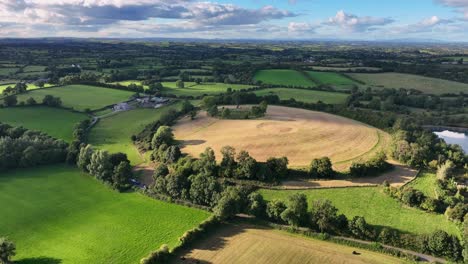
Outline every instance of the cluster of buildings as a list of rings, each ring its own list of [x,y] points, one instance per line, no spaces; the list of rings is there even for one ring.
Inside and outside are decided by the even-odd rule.
[[[158,108],[168,103],[169,99],[167,98],[151,96],[144,96],[146,97],[135,98],[137,99],[131,101],[119,103],[113,106],[113,110],[116,111],[125,111],[130,110],[136,108]]]

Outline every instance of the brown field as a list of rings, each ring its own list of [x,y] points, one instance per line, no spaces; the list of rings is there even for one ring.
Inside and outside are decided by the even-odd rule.
[[[375,177],[367,177],[343,179],[324,180],[302,179],[298,179],[283,181],[281,185],[277,189],[294,190],[301,190],[310,189],[329,188],[354,187],[372,186],[381,185],[384,181],[388,181],[393,187],[400,187],[414,179],[418,173],[418,171],[407,166],[398,163],[394,161],[388,161],[394,165],[394,169]]]
[[[290,167],[301,167],[308,166],[312,159],[326,156],[330,157],[336,170],[346,170],[352,162],[361,159],[365,159],[386,147],[389,141],[389,135],[382,131],[350,119],[325,113],[293,108],[274,106],[269,106],[266,116],[260,119],[248,120],[225,120],[208,117],[204,112],[200,113],[193,122],[188,118],[181,119],[173,128],[176,139],[181,141],[182,151],[196,157],[207,147],[213,147],[219,160],[221,158],[220,149],[224,146],[229,145],[235,147],[237,151],[246,150],[259,161],[265,161],[270,157],[277,157],[286,156],[289,160]]]
[[[253,263],[259,264],[282,263],[294,264],[321,263],[331,263],[369,264],[384,263],[388,264],[397,263],[407,263],[400,259],[369,251],[295,235],[280,231],[244,225],[238,225],[230,224],[215,234],[211,235],[195,245],[190,251],[182,252],[181,256],[172,262],[179,264],[192,264],[196,263],[205,264],[211,263],[216,264]],[[357,252],[361,255],[352,255],[353,251]]]

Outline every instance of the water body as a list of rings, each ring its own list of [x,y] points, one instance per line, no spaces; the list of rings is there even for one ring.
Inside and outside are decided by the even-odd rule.
[[[434,132],[438,137],[443,139],[449,144],[456,144],[460,145],[465,152],[466,153],[468,153],[468,137],[466,134],[462,133],[455,132],[447,130],[445,130],[441,132]]]

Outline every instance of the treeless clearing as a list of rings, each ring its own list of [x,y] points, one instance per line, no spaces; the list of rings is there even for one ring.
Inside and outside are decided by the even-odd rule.
[[[354,264],[375,263],[407,263],[400,259],[369,251],[318,240],[312,239],[275,230],[244,225],[238,225],[230,224],[215,234],[210,236],[199,243],[191,250],[183,253],[184,260],[180,258],[172,262],[181,264],[204,263],[222,264],[235,263],[255,263],[259,264],[276,263],[302,264],[311,263],[350,263]],[[361,255],[355,255],[351,253],[357,251]]]
[[[196,119],[192,121],[188,118],[181,119],[173,128],[176,139],[181,141],[183,152],[197,157],[207,147],[211,147],[215,150],[218,160],[222,159],[220,151],[223,146],[229,145],[235,147],[237,151],[246,150],[259,161],[265,161],[270,157],[276,157],[287,156],[291,167],[301,167],[308,166],[312,159],[326,156],[330,157],[336,170],[346,170],[352,162],[361,159],[365,159],[386,147],[390,137],[385,132],[350,119],[325,113],[301,109],[276,106],[269,106],[266,116],[260,119],[248,120],[226,120],[208,117],[205,111],[198,115]]]
[[[284,181],[279,188],[282,189],[295,189],[299,190],[304,189],[327,188],[353,187],[366,186],[373,186],[382,184],[386,179],[393,187],[400,187],[415,178],[418,172],[418,171],[409,167],[405,165],[400,164],[394,161],[388,161],[394,165],[394,169],[379,176],[375,177],[366,177],[345,179],[323,180],[300,179],[294,180]]]

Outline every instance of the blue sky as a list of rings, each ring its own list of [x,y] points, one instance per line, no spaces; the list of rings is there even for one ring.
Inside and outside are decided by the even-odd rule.
[[[195,0],[0,0],[0,37],[44,37],[48,36],[83,37],[176,37],[218,38],[294,39],[319,39],[324,38],[373,40],[406,38],[417,39],[438,39],[452,41],[468,41],[468,11],[468,0],[236,0],[201,1]]]

